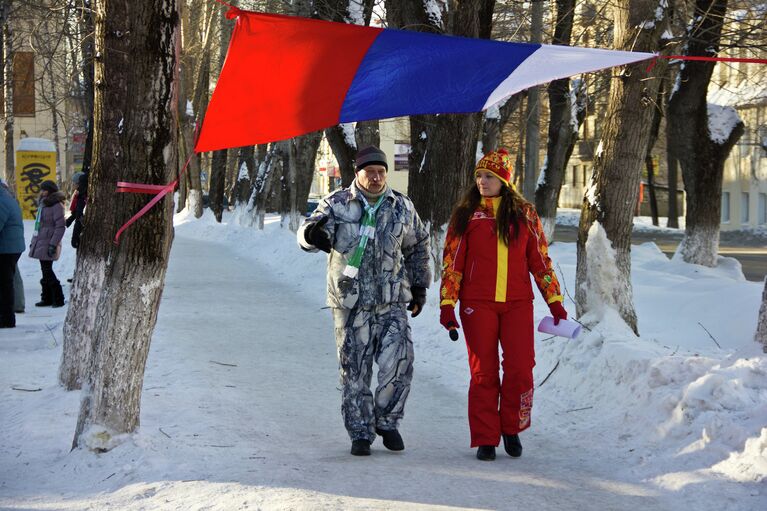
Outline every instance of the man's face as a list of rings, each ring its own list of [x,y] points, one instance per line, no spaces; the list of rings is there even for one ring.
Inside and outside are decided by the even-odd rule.
[[[365,167],[361,170],[357,172],[357,181],[360,186],[370,193],[375,194],[380,193],[386,185],[387,171],[385,166],[372,164]]]

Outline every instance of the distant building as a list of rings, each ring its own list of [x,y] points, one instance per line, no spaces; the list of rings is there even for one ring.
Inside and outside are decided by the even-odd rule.
[[[407,116],[399,118],[387,119],[379,121],[380,139],[380,148],[386,153],[389,171],[386,182],[394,189],[403,193],[407,193],[408,181],[408,155],[410,148],[409,125]],[[315,175],[312,183],[311,194],[318,196],[324,195],[340,187],[341,178],[338,163],[324,135],[317,154],[315,169]]]
[[[726,162],[722,190],[722,211],[721,226],[722,230],[731,230],[755,228],[767,228],[767,70],[764,65],[741,63],[733,65],[719,63],[714,72],[708,94],[709,103],[734,107],[745,125],[744,134],[735,146]],[[739,56],[745,57],[749,56],[741,50]]]
[[[13,25],[13,61],[12,68],[13,84],[14,150],[18,149],[20,140],[27,137],[46,139],[54,142],[57,150],[57,174],[60,184],[68,184],[70,176],[81,168],[84,145],[83,114],[76,111],[71,89],[72,77],[67,75],[66,69],[73,67],[62,43],[54,50],[42,47],[33,48],[30,43],[31,39],[53,33],[63,33],[54,26],[55,17],[43,17],[44,10],[30,6],[26,11],[22,4],[16,4],[11,19]],[[5,101],[0,97],[0,116],[5,117]],[[0,161],[5,162],[5,145],[0,143]]]

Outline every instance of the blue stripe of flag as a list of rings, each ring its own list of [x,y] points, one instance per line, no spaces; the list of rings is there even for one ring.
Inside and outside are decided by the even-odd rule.
[[[415,114],[479,112],[492,91],[528,57],[538,49],[540,45],[454,37],[408,31],[387,29],[382,31],[364,57],[345,98],[340,115],[340,122],[387,118]]]

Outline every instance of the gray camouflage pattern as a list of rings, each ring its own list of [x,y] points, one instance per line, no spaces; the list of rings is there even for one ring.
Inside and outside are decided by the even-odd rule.
[[[412,377],[414,355],[411,332],[407,319],[406,304],[393,304],[371,308],[333,309],[333,314],[340,369],[340,381],[342,388],[342,416],[351,440],[366,439],[372,442],[375,438],[375,428],[387,430],[396,429],[403,415]],[[378,365],[377,384],[374,397],[371,388],[373,361]]]
[[[363,258],[358,276],[353,280],[342,273],[360,240],[360,225],[363,214],[363,206],[358,198],[361,194],[354,181],[349,188],[337,191],[323,198],[316,209],[300,228],[297,234],[298,243],[306,251],[318,251],[304,240],[304,231],[307,226],[327,216],[328,220],[324,227],[330,236],[333,249],[328,258],[327,291],[327,303],[330,307],[348,309],[394,303],[407,303],[412,299],[411,286],[428,288],[431,281],[429,237],[428,231],[417,214],[411,200],[404,195],[389,188],[377,213],[375,237],[369,240]]]
[[[376,215],[375,235],[368,240],[357,278],[344,277],[343,272],[360,241],[360,227],[364,211],[356,181],[347,189],[339,190],[325,197],[297,233],[297,240],[303,250],[317,252],[317,248],[306,242],[304,234],[306,227],[325,218],[329,219],[323,227],[330,236],[332,248],[328,258],[327,287],[327,304],[332,308],[342,388],[342,414],[346,428],[352,440],[365,439],[374,441],[376,427],[385,430],[396,429],[403,415],[413,373],[413,344],[405,307],[412,298],[411,286],[428,288],[431,281],[429,233],[417,214],[411,199],[388,187]],[[371,388],[374,361],[378,366],[378,382],[374,395]]]

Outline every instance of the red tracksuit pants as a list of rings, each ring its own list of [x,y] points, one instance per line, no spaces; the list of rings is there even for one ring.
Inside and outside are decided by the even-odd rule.
[[[533,393],[534,341],[533,318],[533,305],[531,301],[515,301],[502,303],[487,301],[460,301],[460,315],[467,346],[471,377],[468,400],[471,447],[483,445],[498,445],[502,434],[516,434],[528,428],[530,423]],[[499,361],[499,341],[502,352],[502,361]],[[499,375],[500,366],[503,370],[502,381]]]

